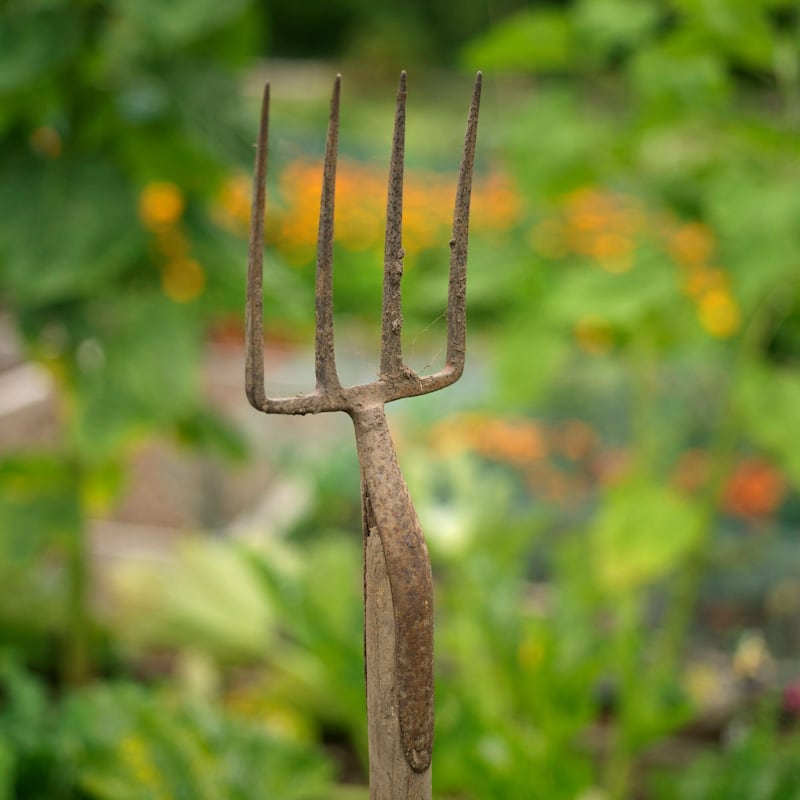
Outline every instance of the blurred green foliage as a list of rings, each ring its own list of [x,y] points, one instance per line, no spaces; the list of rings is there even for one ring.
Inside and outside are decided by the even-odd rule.
[[[92,797],[98,800],[143,800],[147,798],[223,798],[278,797],[296,800],[336,796],[330,784],[331,766],[320,751],[274,733],[255,723],[230,717],[202,701],[171,692],[148,691],[132,684],[109,684],[77,691],[55,706],[48,698],[44,687],[7,657],[3,658],[0,679],[5,699],[0,721],[3,758],[0,762],[0,796],[51,799]]]
[[[277,56],[292,57],[347,56],[357,64],[382,67],[395,58],[403,58],[405,66],[421,63],[452,64],[461,46],[484,29],[491,21],[523,6],[523,0],[504,0],[490,4],[476,0],[466,0],[459,4],[457,12],[445,0],[384,0],[378,3],[361,0],[341,0],[335,3],[317,2],[305,3],[301,6],[289,3],[273,2],[265,5],[270,51]]]
[[[115,456],[130,438],[150,428],[166,431],[206,430],[197,422],[197,366],[201,333],[213,317],[238,309],[239,291],[231,242],[209,225],[209,200],[226,170],[246,148],[234,70],[253,52],[252,7],[236,1],[221,8],[184,3],[165,10],[158,4],[115,2],[10,3],[4,12],[2,57],[3,99],[0,127],[4,181],[0,202],[0,299],[17,317],[31,353],[49,365],[70,398],[65,444],[82,459],[97,460]],[[198,273],[187,271],[206,292],[197,302],[168,282],[169,259],[202,264]],[[149,210],[145,189],[153,184],[173,190],[175,208]],[[177,224],[175,253],[161,255],[156,239],[171,222]]]
[[[756,730],[745,734],[725,749],[722,755],[705,757],[692,766],[687,775],[676,777],[665,785],[672,787],[666,790],[665,797],[696,798],[708,798],[712,800],[730,797],[732,792],[740,793],[744,796],[775,800],[796,795],[800,788],[798,781],[797,762],[792,749],[797,747],[796,737],[782,737],[773,733]]]
[[[696,719],[727,674],[693,688],[689,673],[694,612],[710,577],[792,587],[800,567],[787,533],[797,523],[800,320],[800,161],[800,13],[790,0],[582,0],[544,4],[443,4],[287,4],[41,0],[5,4],[0,32],[0,304],[19,326],[27,356],[47,368],[58,390],[61,435],[47,450],[0,457],[0,627],[17,654],[0,667],[0,798],[284,797],[363,797],[363,789],[340,786],[322,742],[361,778],[366,752],[360,636],[359,548],[349,531],[360,526],[355,462],[294,463],[316,504],[284,537],[259,548],[205,541],[190,543],[173,564],[115,573],[116,605],[102,620],[91,611],[86,519],[111,507],[123,487],[130,454],[146,436],[165,436],[235,458],[247,455],[239,433],[205,406],[198,374],[208,329],[241,317],[253,112],[241,104],[243,71],[260,50],[346,57],[366,82],[398,59],[443,60],[485,70],[486,81],[470,260],[471,345],[483,374],[462,397],[469,411],[432,424],[422,400],[417,425],[407,423],[401,456],[429,539],[437,583],[437,737],[434,780],[439,797],[565,798],[720,797],[748,784],[748,797],[781,798],[795,792],[796,741],[744,709],[731,746],[692,762],[681,775],[662,775],[646,761]],[[421,149],[410,157],[406,196],[407,344],[417,360],[435,359],[444,308],[448,217],[463,108],[449,88],[416,114]],[[387,106],[348,98],[355,122],[344,122],[338,198],[337,312],[374,334],[380,288],[383,166],[351,158],[382,152],[372,135]],[[289,336],[312,325],[318,163],[277,138],[271,173],[266,289],[272,335]],[[288,117],[304,148],[323,139],[321,105],[276,99],[273,127]],[[173,672],[167,688],[121,681],[166,652]],[[766,656],[750,656],[731,666],[741,694],[760,684]],[[102,667],[114,679],[76,688]]]
[[[63,2],[11,2],[4,7],[0,49],[0,135],[3,182],[0,198],[0,306],[12,313],[24,338],[27,354],[47,367],[60,390],[62,436],[46,454],[12,456],[2,462],[0,518],[10,534],[8,569],[20,577],[18,558],[56,556],[65,566],[55,584],[27,585],[32,602],[52,609],[38,617],[38,625],[66,642],[64,675],[76,681],[88,671],[88,614],[83,539],[86,513],[114,501],[127,455],[143,437],[157,433],[240,457],[245,449],[238,433],[207,410],[198,390],[203,336],[211,321],[239,309],[241,292],[234,241],[210,224],[210,201],[220,180],[245,148],[236,72],[259,44],[253,33],[256,10],[250,3],[161,5],[124,2]],[[158,241],[172,235],[171,251]]]

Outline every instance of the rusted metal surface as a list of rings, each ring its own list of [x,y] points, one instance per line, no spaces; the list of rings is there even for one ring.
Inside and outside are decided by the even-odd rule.
[[[308,394],[285,398],[268,398],[264,387],[262,274],[269,86],[265,87],[256,162],[247,286],[246,331],[246,394],[253,407],[266,413],[299,414],[344,411],[353,419],[361,476],[365,546],[365,635],[371,798],[429,799],[433,734],[433,588],[429,558],[422,531],[395,454],[384,411],[387,401],[429,393],[454,383],[464,369],[466,324],[465,292],[470,199],[481,86],[480,72],[474,85],[457,188],[452,234],[447,319],[447,348],[445,366],[433,375],[420,376],[404,364],[402,353],[401,279],[403,270],[402,225],[403,170],[406,102],[406,74],[402,73],[398,93],[388,186],[380,372],[372,383],[342,388],[336,370],[332,290],[335,180],[339,124],[340,77],[335,80],[328,130],[319,225],[316,283],[315,390]]]

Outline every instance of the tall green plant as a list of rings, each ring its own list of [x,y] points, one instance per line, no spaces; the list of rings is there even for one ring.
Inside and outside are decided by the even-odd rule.
[[[216,446],[230,454],[242,453],[241,442],[206,409],[200,397],[198,369],[203,332],[211,321],[239,306],[237,258],[225,234],[211,224],[212,202],[223,172],[247,148],[240,133],[236,71],[257,44],[254,6],[245,0],[224,4],[185,2],[168,5],[110,0],[5,3],[0,26],[0,218],[0,307],[11,313],[23,336],[26,355],[42,364],[52,377],[58,397],[60,435],[45,453],[3,459],[0,517],[4,568],[30,556],[33,549],[58,555],[64,565],[59,631],[65,642],[64,678],[77,683],[89,673],[86,526],[87,511],[113,497],[128,452],[145,436],[160,432],[190,443]]]

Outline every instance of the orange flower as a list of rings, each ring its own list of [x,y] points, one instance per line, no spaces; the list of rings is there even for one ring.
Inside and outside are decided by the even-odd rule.
[[[522,218],[522,199],[508,176],[496,172],[476,181],[474,193],[473,211],[476,222],[476,230],[508,230]],[[449,184],[444,193],[448,202],[443,206],[448,209],[448,219],[452,212],[453,198],[453,188]]]
[[[520,465],[542,458],[546,455],[547,449],[544,437],[539,427],[535,422],[527,420],[510,420],[489,417],[479,414],[464,414],[458,417],[447,420],[436,427],[433,437],[434,446],[442,452],[451,453],[471,450],[488,458]]]
[[[386,181],[385,167],[366,164],[343,158],[338,164],[336,192],[336,238],[342,246],[351,250],[379,249],[382,245],[385,225]],[[321,187],[321,170],[318,164],[304,160],[297,160],[286,167],[279,178],[281,207],[269,212],[270,223],[267,227],[267,237],[292,263],[301,263],[312,258],[316,246],[317,220]],[[403,203],[404,214],[403,245],[408,255],[446,243],[452,220],[454,189],[452,176],[424,170],[406,170]],[[475,181],[473,192],[473,230],[505,230],[516,222],[520,216],[521,200],[508,178],[497,174]]]
[[[593,258],[604,270],[616,274],[626,272],[634,266],[637,243],[635,237],[645,226],[647,219],[639,199],[591,187],[584,187],[566,196],[564,203],[566,232],[564,238],[569,248],[574,252]]]
[[[599,235],[595,238],[591,249],[591,254],[599,262],[600,266],[608,272],[615,274],[626,272],[634,265],[635,242],[629,237],[613,232],[606,232]]]
[[[586,231],[595,231],[602,230],[608,227],[609,221],[616,208],[616,204],[613,195],[592,187],[584,187],[573,192],[565,198],[565,208],[570,222],[573,227]]]
[[[772,465],[761,459],[749,459],[742,462],[728,481],[724,497],[724,508],[731,513],[749,517],[763,517],[772,514],[779,506],[783,499],[786,489],[784,480],[780,474]]]
[[[485,457],[517,464],[521,464],[544,457],[546,450],[544,439],[536,425],[531,422],[512,422],[500,419],[489,420],[476,432],[475,449]]]
[[[139,217],[144,227],[151,231],[157,231],[165,227],[175,224],[182,215],[184,210],[184,199],[182,191],[176,184],[169,182],[153,182],[146,185],[142,191],[139,200]]]
[[[689,223],[681,226],[671,234],[669,241],[669,249],[672,256],[678,264],[685,266],[700,266],[707,263],[713,253],[715,246],[715,238],[712,230],[701,223]]]
[[[690,270],[686,276],[682,287],[684,292],[691,297],[696,298],[702,297],[704,293],[714,290],[726,290],[728,285],[727,276],[720,268],[698,267]]]

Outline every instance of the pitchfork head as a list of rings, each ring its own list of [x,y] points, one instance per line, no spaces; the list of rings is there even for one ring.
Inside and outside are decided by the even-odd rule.
[[[343,388],[338,378],[334,348],[332,287],[335,181],[339,128],[340,75],[335,79],[328,127],[319,221],[316,278],[316,324],[315,345],[316,389],[312,393],[286,398],[268,398],[265,391],[263,368],[263,268],[265,192],[269,105],[269,83],[264,90],[256,157],[248,267],[246,316],[246,394],[252,406],[267,413],[303,414],[338,410],[352,413],[360,408],[435,391],[455,382],[462,374],[465,356],[466,310],[466,268],[470,201],[481,86],[481,72],[477,74],[473,90],[456,193],[451,248],[447,317],[447,348],[445,366],[435,374],[420,376],[404,364],[401,345],[402,323],[400,283],[403,270],[402,215],[406,97],[406,75],[403,71],[398,89],[387,198],[380,375],[373,383]]]

